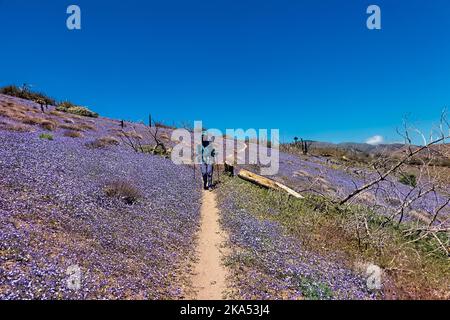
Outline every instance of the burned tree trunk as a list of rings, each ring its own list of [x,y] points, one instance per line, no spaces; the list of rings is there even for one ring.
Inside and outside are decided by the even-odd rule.
[[[266,188],[285,192],[294,197],[300,199],[305,198],[297,192],[286,186],[278,182],[273,180],[266,177],[261,176],[244,169],[242,169],[237,175],[242,179],[251,182],[259,186]]]
[[[228,175],[233,177],[234,175],[234,166],[232,165],[230,165],[225,162],[224,165],[224,173]]]

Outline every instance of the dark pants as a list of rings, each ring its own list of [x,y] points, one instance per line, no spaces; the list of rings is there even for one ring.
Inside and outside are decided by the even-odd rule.
[[[201,173],[203,178],[204,188],[207,188],[212,187],[213,171],[213,165],[211,164],[207,164],[203,163],[200,165],[201,169]]]

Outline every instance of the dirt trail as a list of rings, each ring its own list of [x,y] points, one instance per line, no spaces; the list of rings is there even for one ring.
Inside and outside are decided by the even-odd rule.
[[[192,280],[194,289],[197,293],[194,298],[201,300],[218,300],[223,299],[223,294],[227,287],[226,285],[227,271],[222,262],[223,250],[222,246],[225,240],[225,233],[221,230],[219,222],[219,212],[217,208],[215,193],[204,190],[201,211],[201,225],[198,242],[198,255],[199,259],[195,266],[193,279]]]

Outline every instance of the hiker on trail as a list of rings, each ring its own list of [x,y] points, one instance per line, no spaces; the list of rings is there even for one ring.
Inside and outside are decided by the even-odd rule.
[[[203,184],[204,190],[212,190],[213,182],[213,175],[214,161],[216,154],[216,152],[211,141],[210,142],[204,134],[202,137],[202,144],[197,146],[197,160],[200,164],[201,172],[203,180]]]

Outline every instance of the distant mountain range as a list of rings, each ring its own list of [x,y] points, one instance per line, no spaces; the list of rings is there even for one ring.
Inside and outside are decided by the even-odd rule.
[[[372,153],[391,151],[396,151],[404,147],[404,144],[385,144],[373,145],[365,143],[360,143],[346,142],[337,144],[325,142],[311,141],[310,149],[316,149],[325,148],[338,149],[348,151],[367,153],[371,154]]]
[[[316,151],[327,154],[329,151],[332,155],[336,150],[346,153],[350,153],[359,156],[375,156],[382,154],[396,158],[402,158],[407,150],[405,145],[397,143],[395,144],[388,144],[372,145],[365,143],[354,143],[348,142],[336,144],[333,143],[309,141],[310,145],[309,150],[313,152]],[[450,143],[444,144],[440,143],[432,146],[430,149],[435,160],[433,163],[440,166],[450,167]],[[413,158],[417,159],[428,159],[429,153],[427,152],[423,152]],[[421,147],[414,144],[411,148],[414,149]]]

